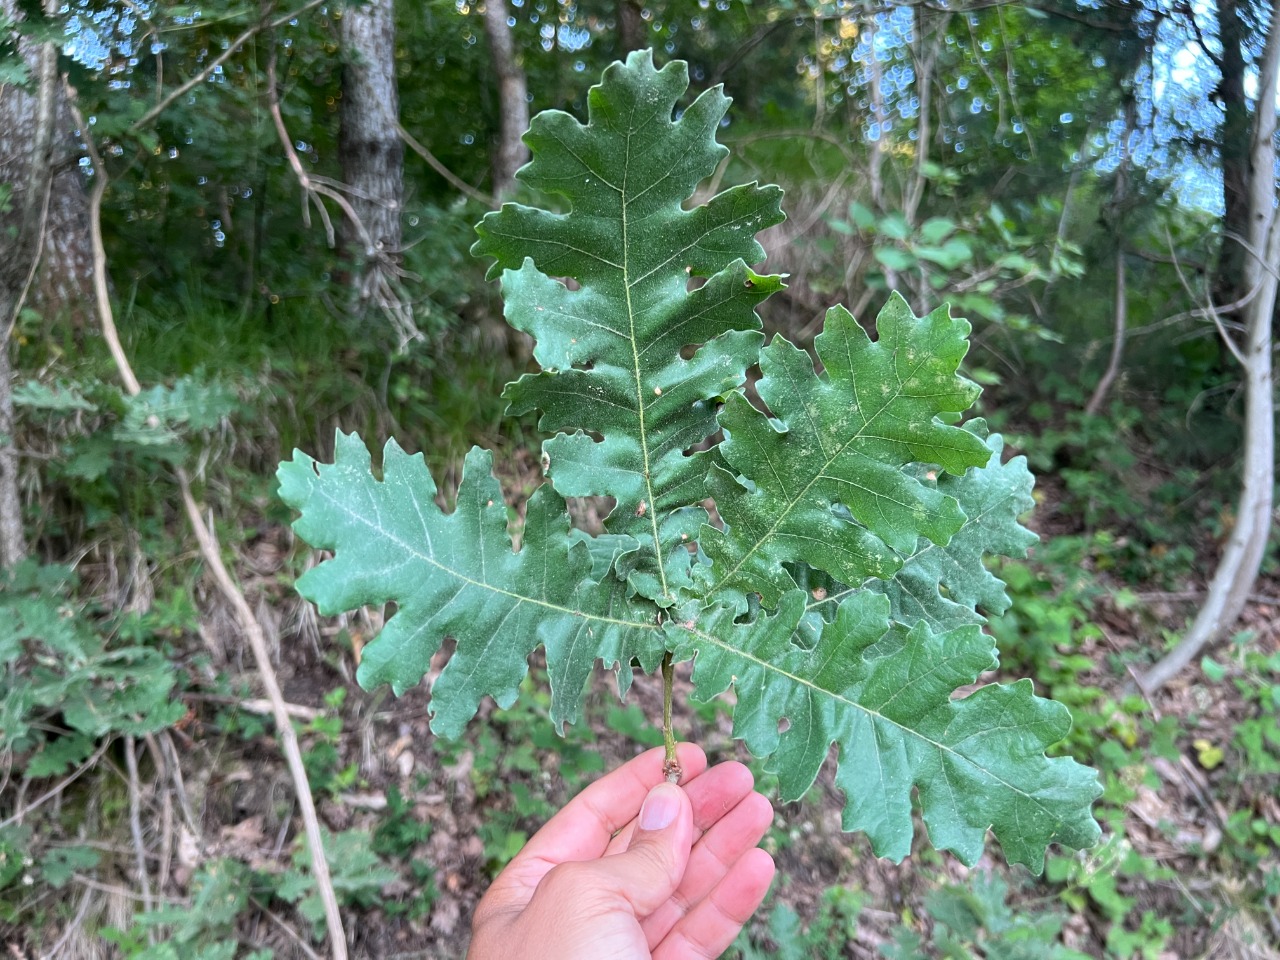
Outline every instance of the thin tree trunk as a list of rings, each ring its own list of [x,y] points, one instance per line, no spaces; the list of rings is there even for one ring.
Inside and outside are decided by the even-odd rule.
[[[1115,254],[1114,322],[1112,347],[1106,369],[1096,386],[1085,408],[1085,413],[1091,416],[1097,414],[1106,400],[1110,390],[1118,376],[1121,368],[1127,333],[1127,294],[1125,250],[1123,238],[1117,237],[1117,247]]]
[[[1243,353],[1246,399],[1242,488],[1236,511],[1236,522],[1195,621],[1176,647],[1139,680],[1146,691],[1156,690],[1191,662],[1205,645],[1235,625],[1256,579],[1272,526],[1275,455],[1272,316],[1277,302],[1277,278],[1274,265],[1280,262],[1280,219],[1275,215],[1276,185],[1275,179],[1277,114],[1275,105],[1280,77],[1280,15],[1272,18],[1259,71],[1258,95],[1250,154],[1248,193],[1250,250],[1246,251],[1243,289],[1257,291],[1245,308],[1247,338]]]
[[[1242,298],[1252,288],[1244,282],[1247,253],[1240,241],[1250,236],[1250,191],[1251,113],[1245,89],[1246,66],[1244,48],[1247,31],[1241,19],[1238,0],[1217,0],[1217,21],[1222,50],[1219,61],[1220,81],[1215,92],[1224,109],[1223,122],[1218,140],[1222,169],[1224,216],[1223,223],[1224,237],[1221,244],[1213,291],[1214,303],[1232,303]]]
[[[350,191],[350,202],[361,225],[343,222],[342,247],[360,275],[376,268],[378,261],[396,257],[402,248],[403,159],[405,150],[398,134],[399,104],[395,68],[395,28],[393,0],[372,0],[345,8],[339,25],[345,59],[342,78],[339,149],[344,181]],[[371,284],[360,284],[360,301],[368,301]]]
[[[871,122],[876,135],[870,146],[868,182],[872,206],[877,214],[883,214],[884,190],[882,171],[884,136],[883,124],[884,114],[884,103],[882,91],[882,68],[875,50],[878,23],[875,12],[870,11],[865,30],[869,54],[868,73],[870,114]]]
[[[642,0],[617,0],[618,38],[618,50],[616,56],[623,60],[628,53],[641,49],[645,46],[645,25],[642,15]]]
[[[484,20],[493,69],[498,81],[499,137],[494,146],[491,165],[494,196],[500,200],[511,194],[515,186],[515,172],[528,160],[529,152],[522,138],[530,123],[526,74],[517,60],[506,0],[484,0]]]
[[[13,442],[14,410],[12,396],[13,379],[8,341],[0,346],[0,568],[9,569],[27,558],[27,547],[18,479],[19,462]]]
[[[1127,274],[1124,233],[1125,224],[1124,207],[1127,200],[1131,155],[1131,144],[1137,121],[1137,107],[1134,99],[1128,96],[1125,107],[1125,126],[1120,146],[1121,154],[1115,177],[1109,220],[1109,226],[1116,239],[1115,264],[1114,321],[1112,347],[1107,366],[1085,407],[1085,414],[1096,415],[1106,400],[1109,392],[1119,374],[1122,364],[1127,334]]]
[[[934,17],[922,3],[914,8],[914,33],[912,47],[916,93],[918,100],[917,134],[912,179],[905,193],[903,207],[908,224],[914,224],[927,184],[925,170],[929,155],[929,140],[931,135],[932,86],[937,54],[934,39],[936,33],[929,28]]]
[[[876,39],[878,31],[878,20],[874,9],[868,9],[865,31],[868,47],[869,94],[870,116],[875,136],[869,143],[868,170],[868,185],[872,210],[879,216],[885,214],[884,199],[883,161],[886,143],[884,127],[885,109],[882,86],[883,70],[876,54]],[[895,270],[882,264],[887,288],[893,290],[897,288],[897,274]]]
[[[19,462],[15,447],[11,334],[29,292],[43,242],[51,182],[51,158],[57,90],[56,49],[51,42],[35,46],[21,41],[19,47],[36,86],[36,97],[26,95],[11,84],[0,86],[0,184],[11,184],[7,215],[0,215],[0,236],[13,235],[15,239],[0,262],[0,565],[7,569],[27,558],[27,548],[18,480]],[[14,0],[0,0],[0,9],[11,18],[18,17]]]

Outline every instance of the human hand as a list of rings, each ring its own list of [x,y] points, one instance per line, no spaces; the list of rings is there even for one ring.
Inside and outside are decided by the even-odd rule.
[[[753,777],[743,764],[727,761],[708,770],[704,752],[692,744],[679,744],[678,758],[684,773],[680,786],[663,782],[663,749],[647,751],[586,788],[555,815],[502,871],[476,908],[468,960],[696,960],[719,957],[763,899],[775,871],[771,856],[756,846],[772,819],[772,805],[753,789]]]

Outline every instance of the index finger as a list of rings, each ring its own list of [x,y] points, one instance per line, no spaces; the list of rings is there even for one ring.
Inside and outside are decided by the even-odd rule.
[[[559,863],[594,859],[603,855],[612,836],[635,817],[650,789],[663,781],[664,750],[659,747],[645,752],[588,786],[541,828],[507,868],[539,862],[545,863],[545,870]],[[693,744],[683,743],[677,745],[677,757],[683,771],[680,783],[686,783],[706,770],[707,760],[701,748]]]

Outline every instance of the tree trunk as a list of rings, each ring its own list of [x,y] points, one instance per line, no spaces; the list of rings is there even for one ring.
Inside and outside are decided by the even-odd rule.
[[[618,49],[615,55],[618,59],[624,59],[628,53],[641,49],[645,46],[645,25],[642,15],[642,0],[617,0],[618,38]]]
[[[57,50],[53,44],[39,45],[23,41],[18,45],[37,92],[33,96],[11,84],[0,84],[0,184],[9,184],[13,191],[8,215],[0,213],[0,235],[17,236],[12,248],[17,256],[7,255],[0,261],[0,332],[9,331],[16,307],[32,306],[52,317],[70,319],[79,326],[91,326],[92,282],[92,252],[89,236],[88,205],[79,159],[81,153],[73,121],[57,71]],[[0,12],[17,19],[17,0],[0,0]],[[56,13],[59,3],[45,0],[46,12]],[[30,276],[34,264],[38,272]]]
[[[903,211],[908,223],[914,224],[927,184],[925,169],[929,159],[929,141],[932,134],[931,123],[933,76],[937,58],[937,37],[939,30],[934,28],[937,17],[922,4],[915,7],[911,48],[915,77],[915,87],[918,100],[917,119],[917,135],[914,147],[915,152],[912,175],[904,192]]]
[[[522,138],[529,125],[529,110],[526,77],[522,66],[517,62],[506,0],[484,0],[484,20],[493,70],[498,82],[499,136],[493,150],[491,166],[494,196],[501,201],[513,191],[515,184],[515,172],[528,160],[529,152]]]
[[[1276,214],[1276,98],[1280,85],[1280,17],[1273,15],[1259,69],[1258,94],[1248,168],[1248,229],[1244,263],[1243,288],[1254,295],[1244,309],[1248,337],[1241,355],[1245,378],[1246,406],[1242,487],[1236,510],[1236,522],[1209,587],[1206,599],[1192,626],[1175,648],[1140,679],[1146,691],[1156,690],[1189,664],[1206,644],[1235,625],[1255,581],[1272,527],[1275,446],[1272,347],[1272,317],[1277,301],[1278,283],[1274,265],[1280,262],[1280,219]]]
[[[1123,237],[1117,236],[1117,248],[1115,252],[1115,270],[1113,342],[1107,366],[1084,409],[1086,415],[1095,416],[1105,402],[1121,368],[1127,335],[1127,270]]]
[[[339,145],[343,178],[359,223],[342,222],[341,246],[361,279],[359,300],[367,303],[375,287],[365,282],[365,275],[382,261],[394,261],[402,248],[403,161],[404,148],[398,134],[399,104],[395,70],[395,28],[393,0],[373,0],[345,8],[339,24],[344,54]]]
[[[1240,16],[1238,0],[1217,0],[1217,17],[1222,49],[1220,60],[1220,81],[1215,92],[1223,107],[1224,117],[1218,142],[1222,168],[1224,214],[1223,219],[1224,236],[1220,249],[1213,292],[1214,302],[1223,304],[1237,302],[1252,289],[1244,284],[1247,253],[1241,241],[1250,237],[1250,181],[1251,115],[1245,89],[1246,62],[1244,48],[1247,32]]]
[[[1128,186],[1131,158],[1131,146],[1137,123],[1137,103],[1130,95],[1125,102],[1125,126],[1120,145],[1121,157],[1116,172],[1108,219],[1110,231],[1116,240],[1113,330],[1113,341],[1108,363],[1084,410],[1087,415],[1096,415],[1103,405],[1121,369],[1127,335],[1127,267],[1125,257],[1125,207],[1128,197]]]
[[[0,213],[0,236],[15,238],[0,262],[0,566],[8,568],[26,559],[27,549],[18,480],[19,460],[15,449],[11,333],[30,290],[33,273],[37,267],[47,221],[57,87],[57,49],[50,43],[35,45],[20,40],[19,48],[37,92],[34,98],[10,84],[0,85],[0,183],[10,186],[6,212]],[[11,0],[0,0],[0,11],[16,20],[16,4]]]

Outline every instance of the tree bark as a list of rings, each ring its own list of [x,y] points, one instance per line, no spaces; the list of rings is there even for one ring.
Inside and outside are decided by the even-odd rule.
[[[915,87],[918,100],[916,141],[912,175],[908,187],[904,190],[903,211],[908,223],[913,225],[927,186],[925,169],[929,159],[929,140],[932,135],[931,121],[933,76],[937,58],[937,38],[938,30],[934,29],[935,15],[922,4],[915,7],[911,48],[915,77]]]
[[[1224,115],[1219,141],[1222,171],[1224,212],[1223,223],[1224,237],[1221,244],[1213,292],[1215,303],[1233,303],[1244,297],[1251,288],[1244,283],[1246,251],[1240,241],[1250,236],[1250,178],[1251,114],[1245,89],[1246,65],[1244,47],[1247,32],[1241,18],[1238,0],[1217,0],[1218,29],[1222,48],[1219,65],[1220,81],[1215,92],[1223,107]]]
[[[618,59],[624,59],[628,53],[641,49],[645,46],[646,29],[642,14],[642,0],[617,0],[618,50],[616,54]]]
[[[82,155],[57,69],[57,48],[52,44],[35,44],[20,40],[19,47],[36,91],[33,95],[12,85],[0,85],[0,183],[12,186],[9,214],[0,214],[0,235],[16,232],[15,255],[0,260],[0,321],[7,332],[16,307],[28,306],[87,327],[92,319],[88,305],[92,303],[92,252],[89,240],[88,203],[78,159]],[[17,0],[0,0],[0,11],[18,19]],[[59,4],[46,0],[46,12],[56,12]],[[30,276],[34,264],[39,266],[34,276]]]
[[[0,262],[0,566],[10,568],[26,558],[27,548],[18,480],[19,461],[15,447],[11,334],[30,288],[42,246],[51,184],[51,165],[57,82],[57,51],[51,43],[34,45],[21,40],[18,45],[36,92],[33,97],[11,85],[0,86],[0,183],[10,186],[6,213],[0,213],[0,236],[14,236],[14,242]],[[14,0],[0,0],[0,10],[16,20],[18,14]]]
[[[510,195],[515,188],[515,172],[528,160],[529,152],[522,138],[529,125],[529,112],[526,74],[517,60],[506,0],[484,0],[484,21],[493,70],[498,81],[499,135],[493,150],[491,165],[494,196],[500,200]]]
[[[1258,95],[1250,144],[1247,191],[1248,210],[1243,289],[1254,294],[1245,307],[1246,343],[1241,353],[1246,395],[1243,477],[1234,526],[1207,592],[1206,599],[1190,629],[1173,650],[1141,678],[1140,683],[1148,692],[1159,688],[1193,660],[1203,647],[1236,623],[1256,579],[1272,526],[1275,471],[1274,391],[1272,353],[1272,316],[1276,305],[1278,285],[1275,264],[1280,263],[1280,218],[1276,217],[1276,98],[1280,83],[1280,16],[1272,16],[1259,69]]]
[[[340,35],[344,53],[340,118],[339,152],[343,175],[359,224],[343,221],[340,237],[342,249],[361,277],[385,258],[395,258],[402,248],[403,160],[405,150],[398,134],[399,102],[395,68],[395,29],[393,0],[370,0],[366,3],[346,7],[340,21]],[[357,284],[362,302],[369,300],[369,284]]]

